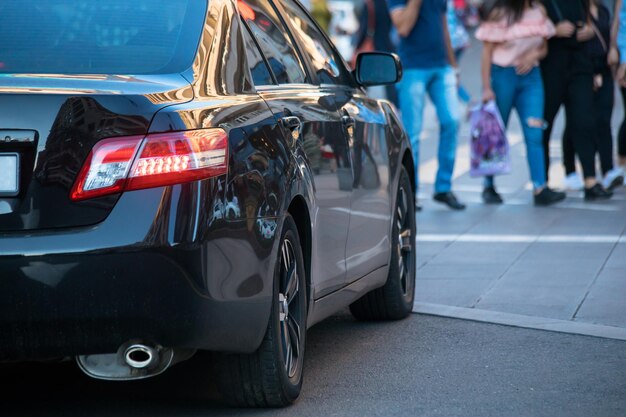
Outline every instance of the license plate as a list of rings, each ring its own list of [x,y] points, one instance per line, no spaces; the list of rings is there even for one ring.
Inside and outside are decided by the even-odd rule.
[[[18,194],[19,190],[19,157],[17,153],[0,153],[0,196],[13,196]]]

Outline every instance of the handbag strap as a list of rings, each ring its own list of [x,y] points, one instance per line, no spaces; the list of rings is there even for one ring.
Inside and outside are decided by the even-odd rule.
[[[608,52],[608,47],[606,42],[600,31],[593,20],[592,21],[591,19],[590,24],[596,36],[600,42],[605,53]]]
[[[599,28],[596,22],[601,23],[603,16],[605,10],[601,7],[597,7],[597,18],[593,16],[590,9],[589,21],[589,25],[590,24],[596,36],[600,42],[605,53],[608,53],[609,49],[607,42]],[[610,21],[610,15],[606,18]]]

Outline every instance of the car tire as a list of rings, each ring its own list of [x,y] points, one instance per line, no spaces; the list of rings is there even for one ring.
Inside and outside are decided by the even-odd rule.
[[[399,180],[392,229],[390,266],[387,280],[384,286],[371,291],[350,305],[350,311],[356,319],[365,321],[382,320],[398,320],[407,317],[413,309],[415,287],[416,251],[416,222],[414,208],[414,195],[406,169],[402,166]]]
[[[219,354],[215,364],[218,370],[218,384],[223,398],[228,404],[239,407],[282,407],[293,403],[300,394],[302,383],[303,360],[306,336],[307,302],[305,273],[301,246],[295,222],[291,216],[287,215],[284,222],[279,249],[279,255],[274,278],[273,299],[268,326],[260,347],[253,354]]]

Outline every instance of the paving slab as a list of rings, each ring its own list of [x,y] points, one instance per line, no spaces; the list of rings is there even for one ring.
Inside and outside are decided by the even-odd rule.
[[[626,242],[622,242],[616,245],[608,259],[605,266],[607,268],[618,268],[626,266]]]
[[[465,307],[473,307],[479,297],[489,288],[491,281],[486,279],[439,279],[435,280],[418,280],[416,283],[416,302],[428,301],[432,303]]]
[[[595,243],[591,244],[585,243],[561,243],[557,244],[538,242],[531,245],[524,254],[524,257],[530,259],[552,259],[556,258],[559,260],[586,260],[602,258],[606,260],[611,253],[615,245],[610,243]],[[574,233],[570,233],[572,240],[585,237],[585,235],[578,235]]]
[[[528,247],[529,243],[486,243],[478,244],[474,242],[454,242],[442,251],[429,262],[435,264],[495,264],[507,263],[511,264],[520,257]]]
[[[626,328],[626,267],[621,268],[605,268],[598,276],[595,282],[575,316],[576,321],[595,323],[602,323],[614,326]]]
[[[516,314],[522,314],[537,317],[570,320],[573,316],[586,293],[587,285],[576,285],[572,284],[567,286],[553,285],[521,285],[509,283],[503,283],[483,295],[474,307],[479,309],[492,310]]]
[[[489,280],[494,281],[501,277],[511,266],[506,263],[495,263],[491,264],[477,263],[436,263],[432,262],[425,265],[419,269],[419,280],[459,279],[469,281],[478,279],[481,280]]]

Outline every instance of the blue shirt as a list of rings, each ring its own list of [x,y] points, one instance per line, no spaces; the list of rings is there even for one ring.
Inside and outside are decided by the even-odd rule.
[[[624,2],[620,11],[619,12],[619,28],[617,40],[618,47],[620,54],[620,63],[626,63],[626,2]]]
[[[423,0],[419,13],[418,19],[414,27],[407,37],[400,37],[400,41],[398,52],[402,62],[403,67],[408,69],[415,68],[433,68],[444,67],[449,65],[448,55],[444,35],[444,23],[443,16],[445,16],[447,9],[447,0]],[[387,0],[389,11],[406,7],[407,0]]]

